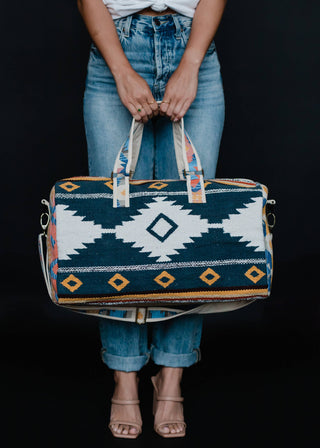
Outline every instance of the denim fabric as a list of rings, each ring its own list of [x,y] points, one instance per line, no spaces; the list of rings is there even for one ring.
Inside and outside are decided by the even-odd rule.
[[[178,14],[166,15],[156,17],[136,14],[114,21],[124,51],[133,68],[146,80],[156,100],[162,100],[168,80],[177,67],[183,54],[191,29],[192,19]],[[129,131],[132,119],[130,112],[121,103],[112,74],[97,48],[92,44],[89,59],[84,100],[84,120],[88,146],[89,171],[91,176],[110,176],[116,156]],[[207,178],[213,178],[215,174],[224,120],[224,96],[219,62],[214,41],[210,45],[199,72],[197,96],[184,117],[185,127],[199,154]],[[164,117],[156,117],[144,126],[141,149],[136,171],[134,177],[143,179],[158,178],[179,178],[175,159],[171,121]]]
[[[200,360],[200,345],[202,329],[203,316],[199,315],[187,315],[165,321],[152,324],[151,343],[149,347],[148,340],[148,328],[147,324],[140,325],[135,323],[110,320],[100,319],[100,332],[102,344],[101,354],[103,362],[111,369],[125,371],[138,371],[148,362],[150,358],[158,365],[170,367],[188,367]]]
[[[199,350],[202,326],[202,317],[198,315],[191,315],[153,324],[151,348],[148,347],[147,326],[137,324],[105,319],[100,319],[100,330],[102,345],[102,359],[111,369],[128,371],[141,369],[151,357],[156,364],[174,367],[187,367],[198,361],[200,354]],[[171,14],[154,17],[140,14],[135,14],[114,20],[121,45],[131,65],[147,82],[156,100],[162,100],[168,80],[177,67],[184,52],[191,30],[192,18],[177,14]],[[90,51],[84,97],[84,120],[88,151],[89,172],[90,176],[110,176],[118,151],[128,135],[132,119],[130,112],[124,107],[118,95],[114,79],[108,67],[96,46],[92,43]],[[184,117],[185,127],[199,154],[206,178],[214,178],[215,174],[224,122],[224,95],[219,62],[214,40],[208,49],[199,71],[197,96]],[[139,179],[170,179],[179,178],[176,164],[171,121],[167,117],[157,116],[145,124],[139,158],[134,177]]]

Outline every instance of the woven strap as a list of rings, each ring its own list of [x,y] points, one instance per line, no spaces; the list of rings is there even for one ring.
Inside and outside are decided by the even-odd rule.
[[[173,122],[173,135],[176,159],[180,179],[186,181],[189,203],[206,203],[203,172],[199,156],[189,136],[184,128],[184,122],[183,118],[178,122]],[[130,207],[129,195],[130,185],[129,181],[134,174],[140,150],[144,124],[136,121],[133,119],[128,137],[120,149],[116,158],[112,175],[113,181],[113,208]]]

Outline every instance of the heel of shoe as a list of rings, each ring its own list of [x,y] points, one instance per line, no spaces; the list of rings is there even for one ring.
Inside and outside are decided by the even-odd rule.
[[[164,438],[171,438],[184,437],[186,434],[186,423],[182,420],[176,420],[159,422],[158,424],[154,424],[154,429],[158,434]],[[182,403],[184,399],[181,397],[177,397],[159,396],[158,391],[155,380],[156,380],[156,377],[150,377],[154,388],[153,397],[153,414],[155,417],[156,409],[158,401],[169,401],[178,402]],[[163,425],[167,426],[173,423],[173,424],[178,423],[184,425],[184,430],[180,433],[163,433],[160,429]]]

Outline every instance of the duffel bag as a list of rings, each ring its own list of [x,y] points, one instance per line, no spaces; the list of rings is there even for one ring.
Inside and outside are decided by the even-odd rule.
[[[54,303],[72,310],[102,317],[143,323],[176,317],[182,314],[223,312],[238,309],[258,299],[265,299],[270,296],[273,271],[272,238],[271,230],[274,225],[274,200],[268,198],[268,187],[258,182],[247,179],[205,179],[199,156],[184,126],[183,119],[172,125],[179,180],[138,180],[132,179],[138,159],[144,125],[133,120],[129,134],[117,155],[111,177],[73,177],[57,181],[50,192],[50,201],[42,200],[49,210],[41,215],[42,232],[38,238],[41,264],[49,295]],[[47,241],[44,255],[43,240]]]

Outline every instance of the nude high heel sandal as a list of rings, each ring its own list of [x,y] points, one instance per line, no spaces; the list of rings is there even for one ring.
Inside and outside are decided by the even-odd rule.
[[[154,430],[161,436],[165,438],[184,437],[186,434],[186,423],[182,420],[176,419],[171,421],[167,421],[155,422],[154,426]],[[153,401],[153,415],[155,416],[158,401],[170,401],[183,403],[183,397],[179,397],[159,396],[158,391],[156,384],[156,377],[150,377],[154,388]],[[171,424],[181,424],[184,426],[184,430],[178,433],[165,433],[159,430],[161,427],[170,425]]]
[[[112,416],[112,408],[111,410],[111,415],[110,422],[108,426],[112,433],[114,437],[122,438],[133,439],[137,438],[142,431],[142,424],[141,420],[137,421],[133,421],[129,422],[129,421],[118,420],[114,420]],[[124,425],[133,426],[137,429],[137,433],[135,434],[122,434],[124,433],[119,434],[113,430],[112,425]],[[137,405],[141,402],[138,400],[121,400],[112,398],[111,401],[112,404],[121,405]]]

